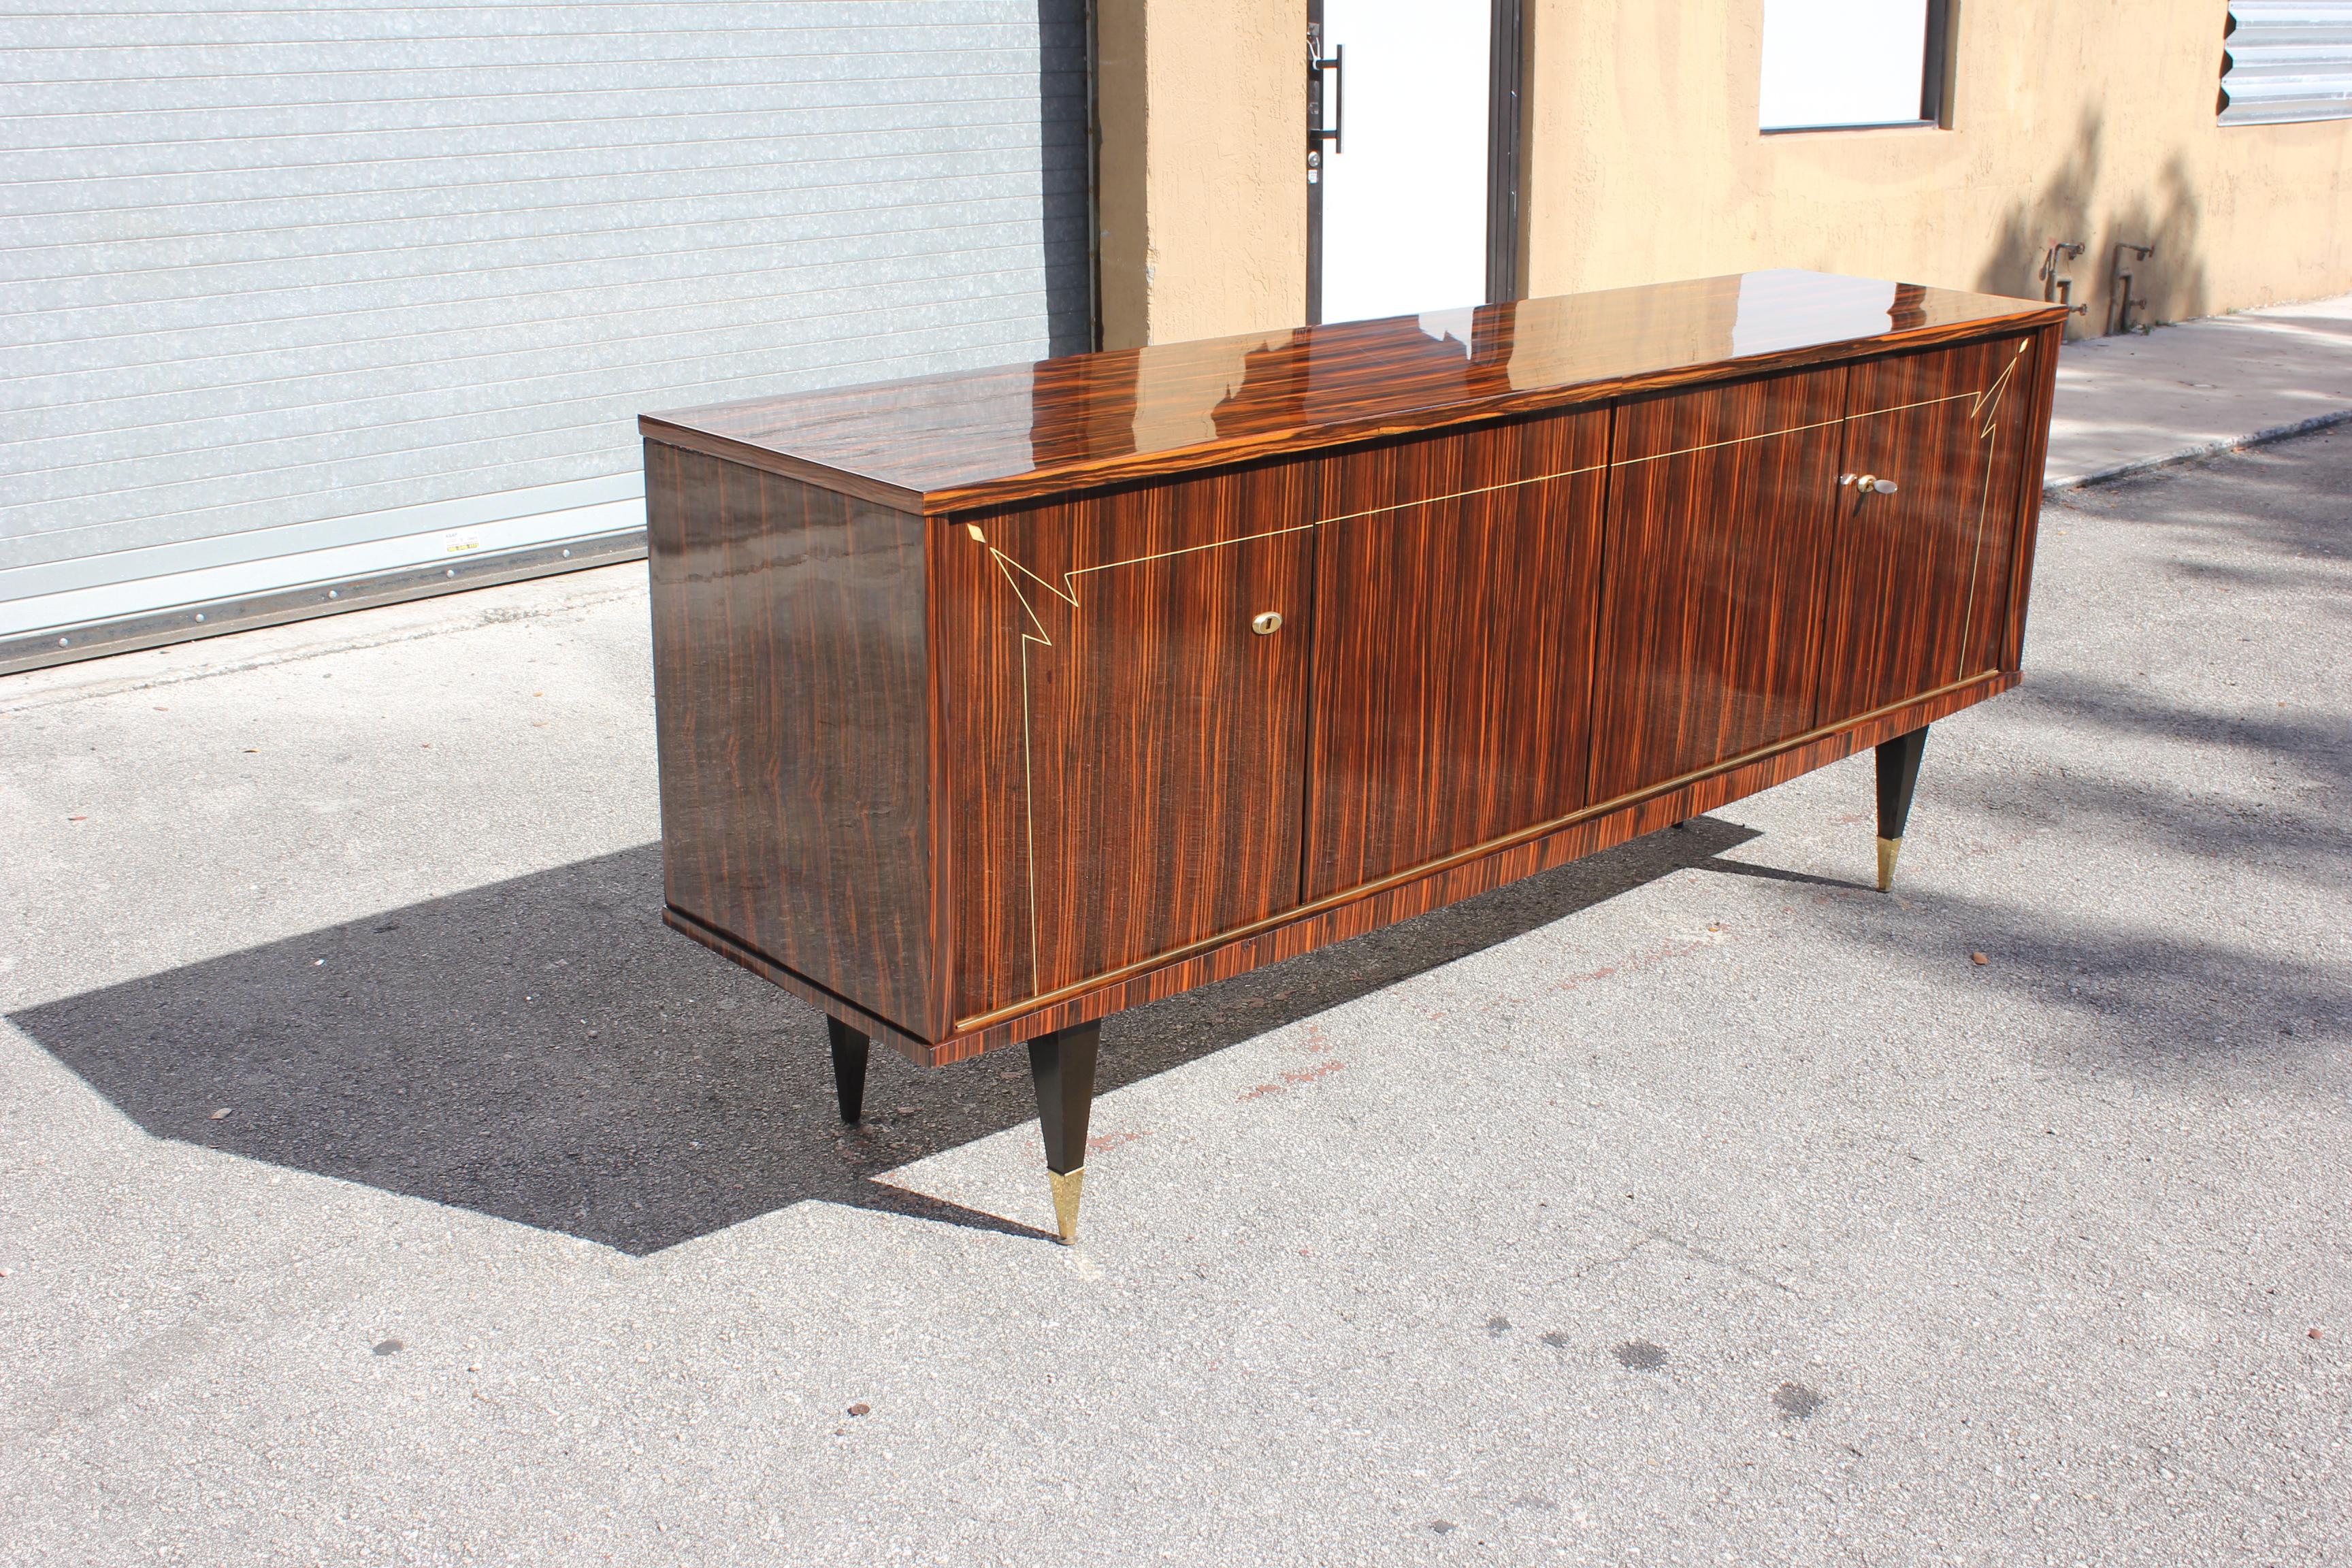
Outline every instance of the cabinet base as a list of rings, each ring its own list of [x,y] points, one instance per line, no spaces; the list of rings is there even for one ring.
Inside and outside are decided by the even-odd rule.
[[[1913,731],[2016,686],[2021,678],[2012,670],[1979,676],[1844,723],[1801,735],[1773,748],[1507,839],[1266,922],[1262,929],[1221,939],[1190,953],[1169,955],[1051,1001],[957,1022],[946,1037],[929,1041],[914,1030],[878,1016],[673,907],[663,911],[666,923],[923,1066],[944,1066],[1005,1045],[1017,1044],[1277,962],[1432,910],[1678,823]]]

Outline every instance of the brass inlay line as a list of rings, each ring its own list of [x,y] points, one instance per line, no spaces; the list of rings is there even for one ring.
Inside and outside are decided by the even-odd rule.
[[[1985,474],[1981,484],[1979,524],[1972,548],[1969,586],[1964,607],[1960,662],[1967,666],[1973,626],[1973,604],[1979,574],[1989,512],[1992,470],[1998,426],[1997,410],[2010,378],[2034,340],[2028,338],[2021,341],[2016,353],[1971,411],[1971,417],[1980,417],[1985,421],[1979,436],[1985,447]]]
[[[1863,418],[1965,399],[1974,400],[1969,417],[1983,421],[1977,437],[1986,446],[1984,479],[1981,485],[1979,524],[1972,545],[1969,587],[1964,608],[1962,626],[1961,662],[1966,666],[1972,631],[1973,602],[1980,572],[1981,556],[1990,502],[1994,438],[1998,431],[1997,411],[2014,370],[2033,342],[2032,338],[2020,341],[2016,352],[1989,387],[1871,410],[1851,417]]]
[[[1748,444],[1842,423],[1842,419],[1810,423],[1662,452],[1590,464],[1568,469],[1426,497],[1319,519],[1318,524],[1343,521],[1541,483],[1605,470],[1612,466],[1660,460],[1727,447]]]
[[[1035,886],[1035,858],[1034,827],[1034,777],[1031,754],[1031,731],[1028,672],[1028,648],[1033,639],[1024,635],[1020,647],[1023,709],[1023,759],[1024,781],[1024,807],[1026,850],[1024,858],[1028,886],[1028,918],[1031,940],[1032,988],[1036,989],[1042,983],[1037,963],[1037,902]]]
[[[990,553],[1010,583],[1034,631],[1024,634],[1024,639],[1051,647],[1055,646],[1012,574],[1016,570],[1075,609],[1080,606],[1072,580],[1080,574],[1152,562],[1311,529],[1319,524],[1309,522],[1124,559],[1074,568],[1065,573],[1061,588],[994,546],[988,546]]]
[[[1963,666],[1967,663],[1973,624],[1973,604],[1979,574],[1989,509],[1993,460],[1997,449],[1989,433],[1980,439],[1985,447],[1984,475],[1981,482],[1979,524],[1972,545],[1969,586],[1964,605],[1960,654]]]
[[[1574,468],[1395,503],[1318,519],[1318,525],[1344,521],[1415,507],[1438,504],[1446,501],[1605,470],[1610,466],[1606,461]]]
[[[1848,416],[1842,415],[1839,418],[1811,422],[1753,435],[1699,444],[1665,452],[1641,455],[1614,460],[1619,465],[1660,460],[1727,447],[1739,445],[1843,424]]]
[[[1318,523],[1338,522],[1601,471],[1611,467],[1666,459],[1843,424],[1849,419],[1873,416],[1966,397],[1997,397],[2010,372],[2006,368],[1989,392],[1962,393],[1870,410],[1862,414],[1787,426],[1779,429],[1677,448],[1669,451],[1634,456],[1478,487],[1318,519]]]
[[[1034,629],[1021,633],[1021,658],[1025,865],[1033,991],[1043,985],[1039,968],[1038,910],[1034,812],[1034,787],[1028,661],[1028,649],[1033,644],[1054,647],[1054,641],[1013,574],[1019,572],[1075,609],[1079,607],[1073,579],[1082,574],[1170,558],[1316,527],[1308,523],[1077,568],[1065,573],[1061,588],[992,544],[986,546]]]
[[[1868,411],[1852,417],[1859,418],[1964,399],[1973,400],[1977,406],[1971,410],[1971,417],[1982,416],[1986,422],[1979,433],[1980,437],[1990,436],[1995,426],[1993,416],[2018,363],[2013,358],[2001,371],[1990,386]],[[2032,345],[2030,342],[2021,346],[2021,353]]]

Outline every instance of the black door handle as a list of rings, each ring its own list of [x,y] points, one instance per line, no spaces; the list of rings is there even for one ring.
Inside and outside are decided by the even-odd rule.
[[[1337,46],[1328,58],[1319,56],[1319,37],[1310,37],[1309,72],[1318,76],[1316,85],[1318,116],[1325,103],[1324,86],[1318,73],[1328,73],[1328,124],[1319,123],[1309,128],[1309,151],[1319,151],[1327,142],[1335,154],[1343,151],[1342,135],[1344,125],[1344,46]]]

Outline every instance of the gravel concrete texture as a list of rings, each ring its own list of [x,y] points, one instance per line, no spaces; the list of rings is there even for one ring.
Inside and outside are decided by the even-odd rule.
[[[878,1057],[866,1131],[832,1125],[815,1016],[660,927],[645,595],[623,568],[1,680],[0,965],[0,1559],[11,1563],[2308,1563],[2352,1557],[2352,949],[2345,790],[2352,773],[2352,428],[2073,496],[2046,509],[2026,686],[1935,729],[1895,896],[1875,894],[1866,757],[1454,910],[1110,1021],[1082,1247],[1057,1247],[1018,1054],[928,1074]]]
[[[2352,417],[2352,296],[2263,309],[2070,342],[2062,350],[2044,483],[2058,489],[2105,481],[2197,457],[2260,443]]]

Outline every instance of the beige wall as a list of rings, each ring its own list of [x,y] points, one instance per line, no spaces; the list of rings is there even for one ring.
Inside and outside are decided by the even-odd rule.
[[[1528,199],[1529,292],[1556,292],[1763,266],[1802,266],[2010,293],[2037,294],[2043,246],[2058,237],[2091,245],[2074,270],[2093,332],[2103,329],[2111,248],[2120,240],[2158,246],[2142,273],[2155,316],[2164,320],[2352,289],[2352,122],[2219,128],[2214,117],[2226,0],[1958,0],[1953,128],[1760,134],[1756,128],[1761,37],[1759,0],[1682,0],[1672,5],[1623,5],[1610,0],[1533,0]]]
[[[1119,347],[1286,327],[1304,321],[1306,228],[1303,184],[1306,0],[1097,0],[1097,89],[1104,131],[1099,170],[1104,344]]]
[[[1760,134],[1756,129],[1762,0],[1529,0],[1524,273],[1528,293],[1554,293],[1788,265],[2038,297],[2042,249],[2053,237],[2090,244],[2073,269],[2091,332],[2105,328],[2108,259],[2117,240],[2157,245],[2140,277],[2158,321],[2352,290],[2352,121],[2221,129],[2213,118],[2226,0],[1958,0],[1953,128]],[[1106,341],[1117,344],[1265,330],[1303,319],[1304,0],[1103,0]]]

